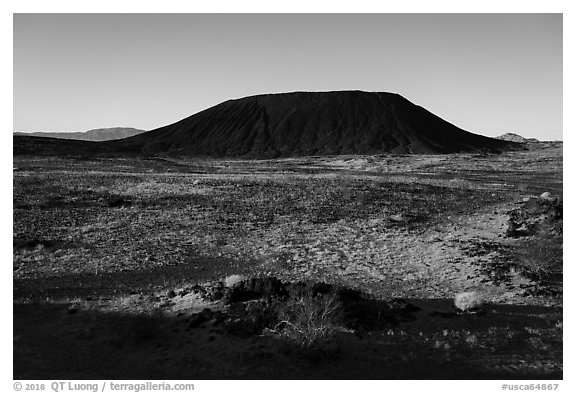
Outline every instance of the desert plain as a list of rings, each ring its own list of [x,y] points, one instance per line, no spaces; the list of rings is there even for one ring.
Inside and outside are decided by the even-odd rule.
[[[312,156],[260,160],[160,157],[52,156],[14,155],[13,258],[14,379],[562,379],[563,362],[562,216],[531,232],[513,234],[509,225],[514,212],[541,198],[562,205],[562,144],[491,154],[403,154]],[[473,291],[483,306],[464,311],[454,307],[455,294]]]

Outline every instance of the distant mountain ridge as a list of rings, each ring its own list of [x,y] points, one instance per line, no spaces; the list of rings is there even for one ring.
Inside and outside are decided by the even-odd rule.
[[[496,137],[496,139],[514,142],[518,143],[539,142],[539,140],[535,138],[525,138],[517,134],[513,133],[507,133]]]
[[[105,128],[93,129],[82,132],[35,132],[29,133],[19,132],[15,132],[14,135],[25,136],[44,137],[62,139],[80,140],[89,141],[105,141],[116,140],[137,135],[146,132],[145,130],[127,127],[115,127],[111,128]]]
[[[517,143],[525,149],[532,150],[537,150],[551,148],[563,148],[563,141],[559,140],[546,140],[542,141],[535,138],[525,138],[517,134],[511,133],[507,133],[495,138],[498,139]]]

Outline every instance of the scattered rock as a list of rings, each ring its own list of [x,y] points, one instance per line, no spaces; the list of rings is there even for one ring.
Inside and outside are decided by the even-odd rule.
[[[245,277],[241,275],[229,275],[231,276],[227,276],[224,280],[224,285],[226,288],[230,288],[234,286],[242,281],[246,280],[246,277]]]
[[[481,308],[485,303],[481,296],[478,292],[473,291],[471,292],[464,292],[456,294],[454,298],[454,303],[455,307],[462,311],[470,311]]]
[[[205,298],[210,301],[216,301],[221,299],[224,297],[225,291],[224,283],[220,281],[216,282],[208,285],[204,288],[206,292]]]
[[[201,312],[197,314],[192,315],[189,320],[188,323],[186,330],[198,328],[199,327],[213,318],[214,314],[210,309],[206,308]]]
[[[506,235],[512,237],[530,236],[542,231],[555,234],[562,234],[563,206],[562,200],[552,197],[550,193],[546,192],[539,198],[530,198],[526,201],[522,203],[520,207],[508,212],[509,217]]]
[[[222,300],[224,304],[229,304],[257,299],[265,298],[282,297],[286,296],[286,287],[281,281],[273,277],[256,277],[236,282],[232,287],[226,288]]]
[[[407,302],[406,300],[400,298],[396,298],[388,302],[388,306],[393,310],[396,311],[411,312],[415,312],[420,310],[421,308],[412,304]]]
[[[180,290],[177,294],[178,296],[183,297],[190,293],[191,292],[187,289],[184,289]]]
[[[548,201],[552,201],[556,198],[552,197],[552,196],[550,192],[543,192],[545,193],[541,194],[540,198]]]
[[[201,297],[203,298],[206,297],[207,293],[206,289],[204,289],[204,287],[198,284],[195,284],[191,289],[192,293],[197,294]]]

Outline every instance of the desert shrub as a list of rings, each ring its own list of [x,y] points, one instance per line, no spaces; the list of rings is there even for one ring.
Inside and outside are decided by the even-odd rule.
[[[340,324],[341,314],[341,306],[335,293],[323,294],[315,294],[310,293],[291,298],[278,309],[278,322],[273,328],[267,330],[271,333],[278,336],[288,342],[303,348],[322,348],[332,343],[335,335],[341,328]]]
[[[473,291],[469,292],[462,292],[455,295],[454,300],[454,305],[461,311],[472,311],[480,308],[484,305],[484,301],[481,295],[478,292]]]
[[[562,253],[563,246],[562,241],[562,237],[541,231],[535,237],[526,240],[517,248],[516,265],[525,274],[531,278],[539,280],[545,279],[553,273],[562,272],[562,262],[563,258]]]

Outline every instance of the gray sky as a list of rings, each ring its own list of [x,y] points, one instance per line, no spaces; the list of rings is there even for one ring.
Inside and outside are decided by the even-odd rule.
[[[355,90],[396,92],[454,124],[469,131],[490,136],[511,132],[540,139],[562,139],[562,14],[149,14],[15,14],[14,19],[14,131],[83,131],[94,128],[122,126],[152,129],[169,124],[228,99],[258,94],[297,91]]]

